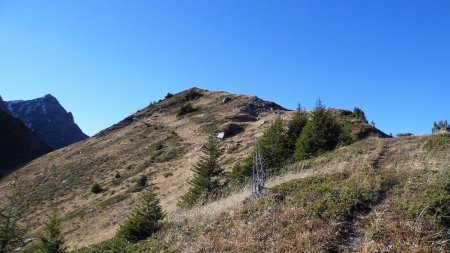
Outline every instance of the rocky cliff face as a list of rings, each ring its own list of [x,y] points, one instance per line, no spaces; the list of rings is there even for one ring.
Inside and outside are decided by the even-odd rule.
[[[43,97],[26,101],[12,101],[6,102],[7,108],[11,115],[19,119],[52,148],[56,149],[64,147],[74,143],[88,138],[75,123],[72,114],[68,112],[61,106],[56,98],[51,95],[47,95]]]
[[[0,179],[4,173],[5,174],[19,165],[27,162],[35,158],[45,154],[51,151],[51,148],[18,119],[13,117],[4,111],[0,109]]]
[[[0,95],[0,110],[2,110],[6,112],[8,112],[7,106],[5,102],[4,101]]]

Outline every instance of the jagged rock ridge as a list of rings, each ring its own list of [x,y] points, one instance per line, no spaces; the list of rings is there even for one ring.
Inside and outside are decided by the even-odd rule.
[[[31,100],[21,101],[6,101],[7,108],[11,115],[19,119],[51,147],[54,149],[58,149],[72,144],[76,142],[84,140],[89,137],[85,134],[84,134],[75,122],[71,113],[66,111],[60,104],[56,98],[51,95],[47,95],[43,97]]]

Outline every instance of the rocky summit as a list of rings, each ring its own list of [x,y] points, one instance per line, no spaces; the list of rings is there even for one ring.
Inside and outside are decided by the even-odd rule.
[[[9,101],[5,102],[7,108],[11,115],[19,119],[52,148],[57,149],[70,145],[76,142],[84,140],[89,137],[85,134],[84,134],[75,122],[71,113],[66,111],[60,104],[56,98],[51,95],[47,95],[43,97],[31,100],[27,100]]]

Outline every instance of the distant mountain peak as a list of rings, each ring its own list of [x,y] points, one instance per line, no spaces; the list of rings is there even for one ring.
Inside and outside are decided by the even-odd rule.
[[[46,94],[45,96],[30,100],[20,100],[5,102],[8,110],[14,117],[18,118],[22,121],[34,132],[50,146],[55,149],[61,148],[70,145],[74,143],[88,138],[88,136],[82,132],[78,125],[74,122],[73,115],[65,110],[54,96],[50,94]]]

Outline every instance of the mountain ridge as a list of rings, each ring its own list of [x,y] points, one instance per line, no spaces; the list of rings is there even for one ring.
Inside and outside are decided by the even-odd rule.
[[[15,118],[4,111],[0,109],[0,177],[1,177],[10,172],[15,168],[20,165],[30,161],[33,159],[45,154],[51,151],[51,148],[18,119]]]
[[[89,137],[85,134],[84,134],[75,122],[72,113],[66,111],[55,97],[50,94],[48,94],[42,97],[30,100],[21,100],[5,101],[6,107],[11,115],[21,120],[35,133],[50,146],[54,149],[61,148],[79,141],[85,140]]]
[[[73,249],[92,244],[111,238],[121,222],[131,212],[129,208],[139,196],[139,190],[135,186],[138,179],[145,175],[158,194],[165,211],[172,213],[177,210],[177,204],[181,196],[187,191],[192,174],[191,169],[200,156],[200,151],[210,133],[226,133],[220,144],[226,151],[220,161],[225,170],[229,171],[236,161],[241,161],[253,151],[255,138],[260,137],[266,128],[279,117],[286,120],[291,118],[294,113],[272,102],[263,100],[254,96],[238,95],[220,91],[207,91],[196,87],[176,94],[140,110],[89,139],[52,152],[33,161],[13,174],[23,179],[22,185],[27,189],[27,200],[31,206],[40,206],[27,214],[33,233],[37,233],[47,212],[54,207],[54,203],[58,203],[58,207],[68,223],[65,232],[69,245]],[[374,127],[355,118],[348,110],[329,110],[339,121],[348,125],[350,135],[357,139],[362,132],[365,136],[386,137],[386,135]],[[89,190],[94,183],[99,183],[105,191],[99,194],[92,194]],[[179,115],[180,107],[190,103],[194,110],[184,115]],[[9,178],[0,181],[0,188],[4,187]]]

